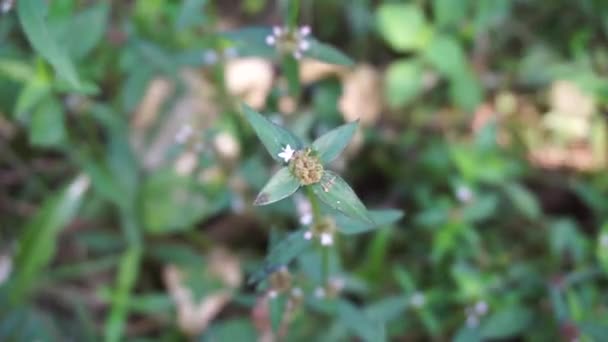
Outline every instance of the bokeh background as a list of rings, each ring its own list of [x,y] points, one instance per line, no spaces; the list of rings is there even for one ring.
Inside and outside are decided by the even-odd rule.
[[[299,72],[303,91],[301,99],[290,98],[279,62],[241,54],[222,33],[250,26],[282,25],[285,1],[139,0],[125,1],[41,0],[31,8],[44,14],[42,43],[57,40],[60,54],[68,54],[76,74],[57,72],[66,68],[33,49],[21,23],[29,18],[13,0],[0,0],[0,309],[0,341],[187,340],[216,341],[312,341],[389,340],[396,341],[459,340],[603,341],[608,335],[608,177],[606,173],[608,89],[608,2],[600,0],[419,0],[415,1],[363,0],[301,1],[300,23],[310,26],[315,37],[340,49],[357,62],[351,68],[302,59]],[[370,208],[396,208],[405,213],[402,219],[364,235],[339,237],[336,296],[347,299],[359,310],[345,313],[326,308],[314,294],[318,255],[306,253],[289,265],[293,278],[305,291],[304,302],[290,313],[286,331],[273,330],[273,309],[262,285],[247,284],[247,278],[259,266],[272,242],[299,227],[299,196],[264,208],[252,207],[253,200],[275,167],[239,111],[243,101],[300,135],[312,138],[347,121],[360,120],[361,128],[343,156],[334,165]],[[81,82],[77,91],[68,85],[74,75]]]

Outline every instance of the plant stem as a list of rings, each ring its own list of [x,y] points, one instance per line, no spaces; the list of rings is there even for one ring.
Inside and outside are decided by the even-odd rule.
[[[314,194],[311,187],[306,187],[306,193],[307,197],[311,204],[313,216],[313,225],[320,224],[322,219],[319,202],[317,198]],[[328,282],[329,278],[329,248],[325,246],[319,244],[321,248],[322,258],[322,281],[325,286]]]

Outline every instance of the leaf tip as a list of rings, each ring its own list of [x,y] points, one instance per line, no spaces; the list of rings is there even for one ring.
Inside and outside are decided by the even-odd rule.
[[[256,206],[262,206],[268,204],[269,198],[269,197],[268,193],[260,193],[256,198],[253,204]]]

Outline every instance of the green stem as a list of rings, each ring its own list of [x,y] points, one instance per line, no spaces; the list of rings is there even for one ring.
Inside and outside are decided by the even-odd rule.
[[[321,224],[322,216],[318,199],[314,194],[311,187],[307,186],[306,189],[306,193],[307,197],[311,204],[313,216],[313,224]],[[325,246],[320,245],[321,249],[322,257],[322,281],[325,286],[329,282],[329,248]]]

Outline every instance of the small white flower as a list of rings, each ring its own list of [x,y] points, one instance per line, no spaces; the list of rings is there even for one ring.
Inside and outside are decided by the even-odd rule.
[[[2,4],[0,10],[2,13],[6,13],[12,9],[14,2],[14,0],[5,0]]]
[[[299,43],[299,50],[302,51],[307,51],[310,47],[310,42],[306,40],[301,40]]]
[[[608,248],[608,233],[601,233],[599,241],[601,246],[605,248]]]
[[[304,214],[300,216],[299,220],[300,224],[305,225],[310,225],[313,221],[313,217],[312,213],[304,213]]]
[[[310,231],[306,231],[304,234],[304,239],[309,240],[311,240],[313,236],[312,232]]]
[[[303,56],[301,51],[299,50],[293,52],[293,56],[296,60],[300,60]]]
[[[422,308],[420,307],[424,306],[426,299],[423,293],[419,292],[415,292],[411,297],[410,299],[410,303],[413,307],[418,308]]]
[[[266,44],[270,46],[271,46],[275,45],[276,41],[276,40],[275,36],[271,35],[270,35],[266,37]]]
[[[463,203],[467,203],[471,201],[473,197],[473,195],[472,191],[469,187],[464,185],[459,185],[456,191],[456,196],[459,201]]]
[[[270,290],[268,293],[268,297],[271,299],[273,299],[277,297],[278,296],[278,292],[275,290]]]
[[[321,245],[325,246],[329,246],[333,245],[333,235],[329,233],[322,233],[320,237],[320,241]]]
[[[192,126],[188,125],[183,125],[178,131],[175,136],[175,141],[180,144],[183,144],[189,139],[193,132],[193,130]]]
[[[305,37],[311,34],[311,30],[310,26],[307,25],[305,26],[300,27],[299,32],[301,37]]]
[[[283,33],[283,29],[279,26],[274,26],[273,29],[273,35],[277,37],[282,35]]]
[[[475,307],[474,308],[476,313],[480,316],[481,316],[485,315],[488,311],[488,306],[486,302],[484,301],[478,301],[475,305]]]
[[[324,298],[326,295],[325,289],[322,287],[317,287],[314,293],[315,297],[320,298]]]
[[[286,163],[290,161],[294,154],[295,150],[293,150],[289,144],[287,146],[283,148],[282,153],[281,151],[278,155],[278,157],[283,159]]]
[[[214,64],[218,61],[218,56],[216,52],[212,50],[208,51],[206,51],[203,56],[203,60],[205,64],[209,65]]]

